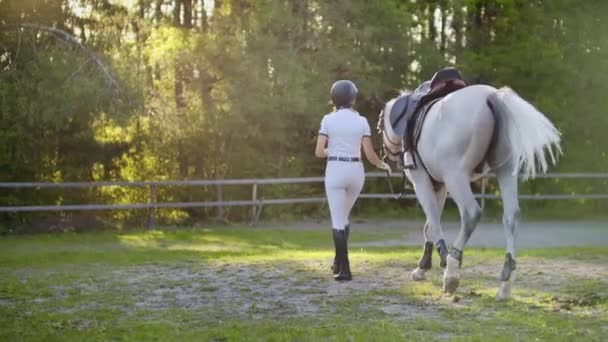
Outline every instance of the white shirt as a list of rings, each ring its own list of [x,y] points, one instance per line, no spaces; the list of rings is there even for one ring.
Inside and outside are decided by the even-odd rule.
[[[352,157],[361,158],[361,143],[364,136],[371,137],[371,130],[367,119],[354,110],[344,108],[324,116],[321,123],[319,134],[324,135],[328,137],[328,156],[343,157]]]

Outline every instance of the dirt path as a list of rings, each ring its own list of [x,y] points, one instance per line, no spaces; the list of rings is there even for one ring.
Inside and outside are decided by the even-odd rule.
[[[199,264],[179,263],[168,265],[143,265],[115,268],[88,283],[78,282],[53,287],[54,299],[60,302],[75,293],[92,300],[79,306],[62,308],[63,312],[85,310],[91,306],[122,310],[128,315],[134,314],[134,310],[147,310],[152,317],[168,310],[188,309],[200,312],[210,319],[270,319],[331,317],[345,313],[373,317],[380,316],[402,321],[425,317],[430,319],[436,317],[443,304],[450,303],[453,299],[439,295],[442,271],[437,268],[429,273],[430,281],[415,283],[409,277],[409,271],[415,267],[414,262],[395,260],[380,264],[358,261],[353,264],[354,282],[336,283],[329,275],[328,260],[312,259],[298,262],[270,261],[247,263],[217,261]],[[517,286],[523,297],[537,301],[551,297],[556,302],[563,297],[570,301],[578,300],[576,294],[564,294],[560,292],[565,286],[571,286],[573,278],[595,285],[586,292],[593,293],[595,301],[603,303],[607,295],[605,281],[608,276],[608,266],[573,260],[561,260],[558,265],[547,259],[529,259],[521,262]],[[496,277],[502,260],[477,260],[462,270],[464,282],[458,292],[459,306],[470,306],[481,291],[493,292],[498,283]],[[107,300],[107,294],[120,292],[120,300]],[[50,310],[56,310],[56,306],[49,306]],[[416,287],[423,290],[416,293]]]

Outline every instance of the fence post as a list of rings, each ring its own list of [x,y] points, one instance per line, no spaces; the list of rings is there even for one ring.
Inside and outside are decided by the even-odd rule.
[[[255,219],[255,224],[257,224],[259,220],[259,218],[263,209],[263,199],[259,201],[259,206],[257,208]]]
[[[485,176],[483,176],[481,186],[481,209],[483,210],[485,207],[485,200],[487,177]]]
[[[252,223],[253,225],[256,221],[257,213],[257,182],[254,182],[252,188],[252,202],[253,202],[251,210],[251,217]]]
[[[155,207],[156,199],[156,186],[154,185],[150,185],[149,203],[151,204],[150,209],[149,207],[149,212],[148,229],[150,230],[154,230],[155,228],[155,215],[156,205]]]
[[[219,202],[223,202],[223,189],[221,184],[216,184],[216,200]],[[222,204],[218,204],[217,219],[218,221],[222,221],[224,217],[224,208]]]

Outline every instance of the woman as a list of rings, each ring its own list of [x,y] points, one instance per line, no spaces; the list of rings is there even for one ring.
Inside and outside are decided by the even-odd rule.
[[[351,280],[352,276],[350,271],[347,247],[347,241],[349,233],[349,214],[362,189],[365,176],[360,152],[362,147],[368,160],[379,168],[390,171],[390,166],[382,161],[375,152],[372,145],[370,127],[367,119],[353,109],[358,91],[354,83],[348,80],[340,80],[333,84],[330,91],[331,99],[335,107],[335,111],[323,117],[315,150],[315,155],[320,158],[327,158],[327,163],[325,177],[325,187],[330,210],[335,251],[334,263],[332,267],[335,280]]]

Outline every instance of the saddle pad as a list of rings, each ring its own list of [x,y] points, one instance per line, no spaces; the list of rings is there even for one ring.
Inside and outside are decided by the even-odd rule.
[[[390,123],[390,113],[381,112],[380,116],[379,127],[379,131],[382,132],[383,145],[389,159],[394,162],[398,161],[402,148],[402,136],[396,133],[393,129]]]
[[[389,114],[389,124],[393,131],[397,136],[402,137],[405,132],[404,132],[406,124],[406,116],[404,113],[408,106],[412,104],[410,99],[411,97],[409,94],[400,96],[394,103]]]
[[[416,149],[419,141],[423,126],[423,125],[428,113],[434,104],[444,98],[442,97],[435,99],[424,105],[418,113],[414,118],[413,129],[412,133],[414,138],[412,140],[414,145],[412,149]]]
[[[408,122],[414,113],[413,113],[422,97],[427,94],[430,81],[425,82],[413,92],[409,94],[403,94],[396,99],[391,107],[390,113],[383,113],[383,117],[381,120],[383,123],[383,139],[384,145],[389,152],[389,159],[395,161],[402,149],[403,141],[403,137],[407,135],[405,131],[408,126]]]

